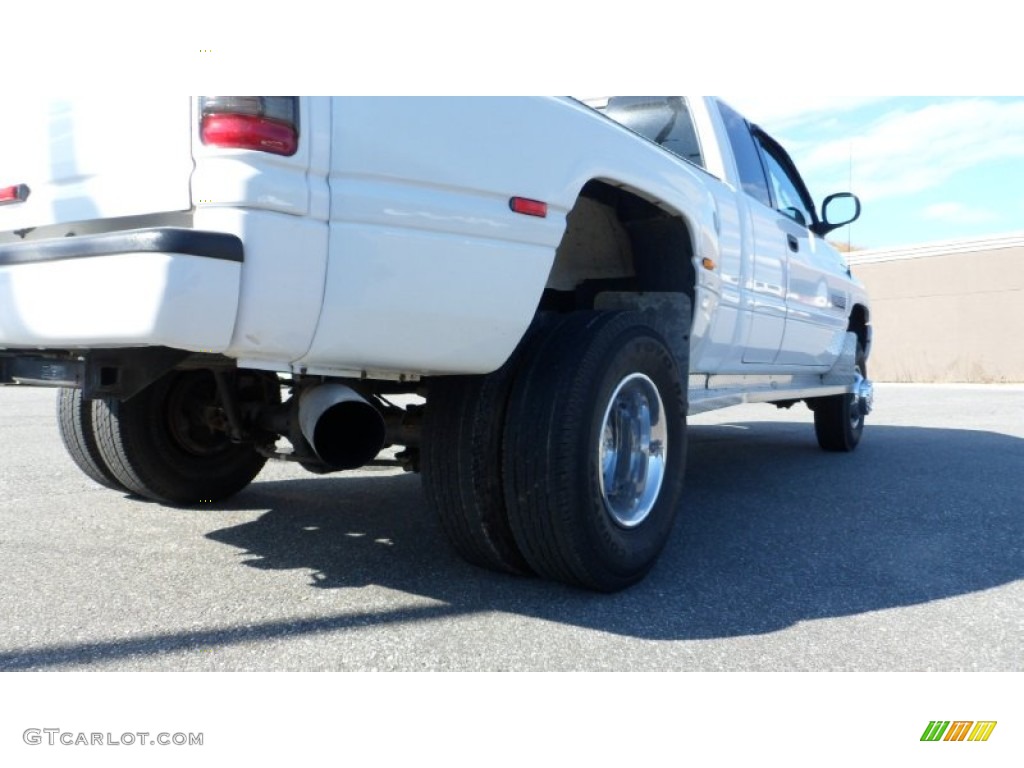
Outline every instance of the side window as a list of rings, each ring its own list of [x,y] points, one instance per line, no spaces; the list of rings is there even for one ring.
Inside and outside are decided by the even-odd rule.
[[[762,137],[757,136],[770,183],[776,210],[808,228],[814,221],[814,217],[801,189],[803,184],[792,177],[783,159],[776,156],[776,149]]]
[[[686,101],[681,97],[669,97],[622,96],[610,97],[603,111],[606,116],[679,156],[704,168],[698,137]]]
[[[772,207],[772,201],[759,149],[752,136],[747,121],[740,115],[722,102],[718,102],[719,107],[738,168],[741,183],[744,191],[768,207]]]

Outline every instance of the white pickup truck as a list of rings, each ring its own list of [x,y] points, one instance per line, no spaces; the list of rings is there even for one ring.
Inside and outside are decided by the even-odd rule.
[[[386,446],[403,447],[396,460],[422,474],[426,497],[458,553],[477,565],[608,591],[631,585],[649,570],[669,536],[679,506],[686,459],[686,415],[743,402],[808,403],[820,445],[830,451],[854,449],[873,398],[865,367],[872,340],[868,297],[824,235],[859,216],[860,202],[846,192],[826,198],[819,213],[789,156],[776,141],[718,99],[701,97],[522,98],[152,97],[135,93],[130,100],[72,99],[18,108],[0,134],[0,383],[57,386],[61,437],[75,463],[95,481],[121,491],[180,506],[225,499],[249,484],[269,457],[297,461],[315,473],[348,469],[379,461]]]

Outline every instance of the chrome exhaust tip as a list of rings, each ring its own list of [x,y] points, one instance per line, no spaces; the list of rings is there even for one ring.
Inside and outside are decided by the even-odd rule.
[[[385,422],[379,410],[350,387],[340,384],[322,384],[306,390],[300,395],[298,410],[299,426],[302,434],[319,459],[332,470],[354,469],[365,465],[374,459],[384,446],[386,434]]]

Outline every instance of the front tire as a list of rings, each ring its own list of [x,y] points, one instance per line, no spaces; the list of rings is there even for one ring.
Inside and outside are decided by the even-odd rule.
[[[267,460],[250,443],[232,443],[225,432],[211,426],[211,417],[220,407],[215,378],[209,370],[173,371],[126,401],[109,400],[97,401],[94,418],[100,453],[117,480],[130,491],[156,501],[179,505],[191,505],[217,502],[233,495],[247,486],[259,472]],[[259,377],[252,377],[250,397],[266,398],[281,394]]]
[[[815,434],[820,447],[828,452],[852,452],[860,442],[865,424],[865,413],[855,392],[850,394],[836,395],[817,399],[813,406]],[[863,346],[858,342],[856,353],[856,372],[858,383],[867,377],[866,357]]]
[[[686,393],[683,376],[665,340],[635,312],[589,313],[572,314],[537,344],[514,385],[507,414],[504,443],[504,474],[506,502],[513,534],[527,562],[540,576],[604,592],[616,591],[641,580],[652,567],[671,533],[683,484],[686,454]]]

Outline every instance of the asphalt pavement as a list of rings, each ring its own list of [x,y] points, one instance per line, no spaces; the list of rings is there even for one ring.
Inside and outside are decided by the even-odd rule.
[[[810,412],[801,404],[786,412],[764,405],[734,407],[691,419],[686,498],[671,541],[654,571],[641,584],[613,596],[591,594],[544,581],[493,574],[465,564],[449,550],[425,504],[417,476],[383,468],[318,477],[289,464],[271,463],[249,488],[227,503],[198,511],[163,507],[99,487],[77,471],[58,440],[53,390],[7,387],[0,390],[0,670],[1021,670],[1024,635],[1024,386],[880,385],[862,444],[852,455],[827,454],[816,448]]]

